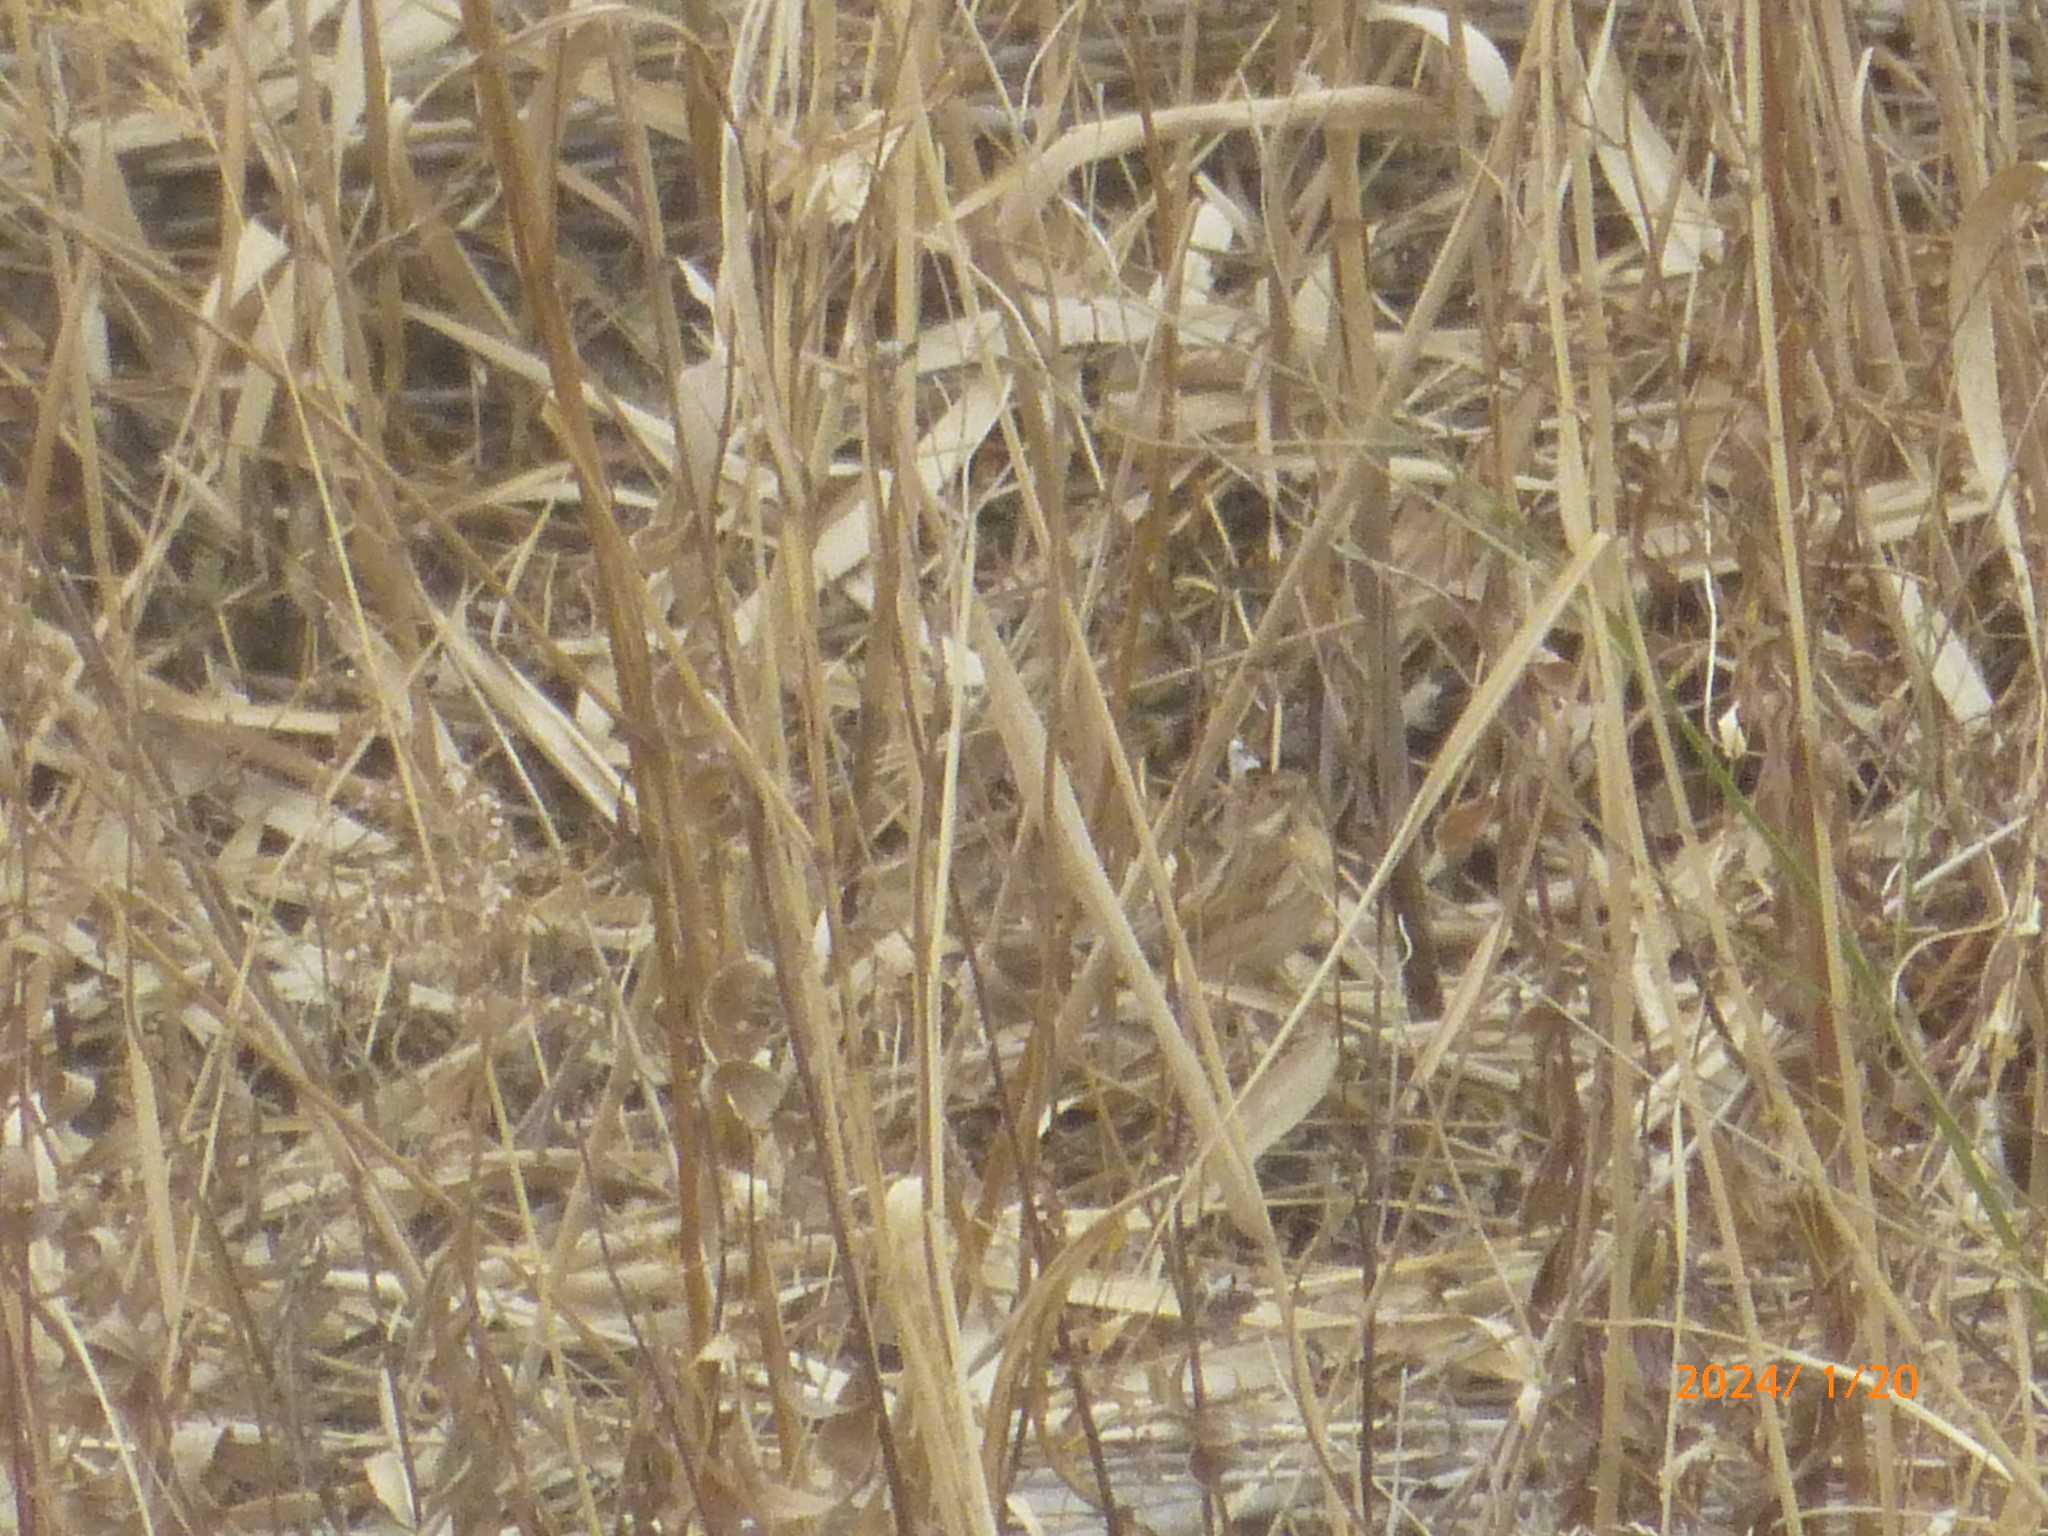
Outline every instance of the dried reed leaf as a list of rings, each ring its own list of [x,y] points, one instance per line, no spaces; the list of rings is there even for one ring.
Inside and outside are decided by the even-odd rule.
[[[232,36],[211,47],[194,68],[194,80],[203,88],[220,88],[233,73],[238,61],[253,80],[276,71],[290,69],[295,28],[316,29],[344,4],[346,0],[310,0],[302,5],[296,0],[269,0],[268,4],[250,8],[246,23]]]
[[[1276,1052],[1264,1059],[1236,1100],[1235,1110],[1245,1127],[1247,1153],[1255,1161],[1301,1123],[1324,1098],[1335,1075],[1339,1055],[1333,1033],[1322,1030],[1304,1031],[1283,1054]]]
[[[151,245],[137,212],[120,158],[114,154],[103,131],[83,135],[81,175],[82,212],[89,225],[109,247],[144,251]],[[93,314],[81,320],[81,342],[85,351],[89,379],[103,384],[112,376],[103,294],[96,290],[92,296]]]
[[[678,425],[587,380],[583,387],[583,402],[593,414],[608,419],[632,437],[636,446],[661,470],[673,476],[686,470],[697,496],[707,496],[718,483],[731,375],[731,364],[721,349],[683,370],[673,385],[673,407]],[[469,321],[433,311],[408,307],[408,317],[455,341],[495,368],[512,374],[544,390],[552,388],[552,374],[544,359]]]
[[[31,1088],[0,1114],[0,1219],[24,1231],[33,1212],[55,1210],[59,1199],[59,1172],[41,1091]],[[62,1290],[67,1268],[60,1247],[48,1234],[35,1234],[27,1239],[25,1274],[40,1295],[56,1295]],[[46,1342],[37,1334],[38,1349]]]
[[[1054,758],[1050,794],[1053,824],[1046,828],[1075,897],[1114,956],[1166,1063],[1169,1078],[1206,1152],[1206,1166],[1219,1185],[1231,1217],[1247,1235],[1271,1231],[1261,1193],[1242,1147],[1242,1128],[1229,1126],[1224,1108],[1174,1014],[1163,989],[1110,884],[1063,764]],[[975,645],[988,669],[990,707],[1026,804],[1039,804],[1046,791],[1043,774],[1048,761],[1044,728],[986,612],[978,604],[973,613]]]
[[[444,649],[483,700],[572,784],[587,803],[605,819],[616,824],[622,808],[631,809],[634,792],[607,757],[604,745],[596,742],[520,672],[478,645],[454,618],[435,612],[432,618]]]
[[[473,335],[504,336],[516,333],[517,326],[455,232],[435,196],[421,185],[419,174],[405,148],[408,130],[413,126],[412,107],[395,102],[391,113],[393,130],[381,182],[392,198],[391,223],[417,230],[421,256],[436,276],[434,290],[441,306],[455,308]],[[423,306],[413,318],[427,324],[441,309]]]
[[[877,1252],[886,1283],[883,1292],[897,1320],[909,1410],[918,1427],[931,1492],[943,1529],[965,1536],[996,1536],[997,1527],[982,1459],[985,1446],[969,1401],[963,1373],[957,1311],[951,1303],[951,1246],[942,1215],[929,1207],[921,1179],[898,1180],[888,1191]]]
[[[923,494],[936,500],[945,497],[994,427],[1009,400],[1009,385],[1000,379],[978,374],[966,377],[958,397],[918,441],[912,461]],[[834,515],[817,538],[811,553],[811,569],[821,588],[844,579],[846,594],[867,611],[873,612],[874,588],[871,578],[845,580],[869,559],[877,510],[866,488],[852,494],[845,509]],[[776,600],[781,588],[773,586],[750,594],[734,610],[734,630],[742,648],[751,645],[761,623],[764,603]],[[920,619],[918,635],[922,654],[931,655],[932,641],[928,626]],[[892,473],[883,470],[878,477],[881,496],[888,498],[894,482]],[[978,684],[979,667],[968,659],[969,676]],[[955,659],[947,652],[948,667]]]
[[[373,1452],[364,1462],[363,1471],[373,1495],[402,1530],[418,1530],[422,1528],[420,1502],[410,1474],[408,1458],[395,1448]]]
[[[382,65],[387,74],[437,55],[459,34],[459,21],[455,8],[423,0],[375,0],[378,43]],[[348,151],[360,130],[367,101],[368,81],[364,51],[365,6],[373,0],[350,5],[341,22],[331,75],[329,124],[332,152],[337,161]]]
[[[2040,670],[2039,618],[2033,586],[2032,569],[2020,528],[2006,428],[1991,300],[1996,287],[1994,265],[2004,247],[2014,214],[2036,200],[2048,175],[2048,162],[2036,161],[2010,165],[1991,178],[1956,225],[1951,253],[1948,295],[1954,378],[1960,416],[1983,492],[1991,498],[1994,526],[2014,578],[2015,596],[2023,610],[2030,647]]]
[[[1048,298],[1032,293],[1020,301],[1039,335],[1054,339],[1063,350],[1141,348],[1149,344],[1163,322],[1161,307],[1155,298],[1115,293],[1089,296],[1059,295]],[[916,369],[920,375],[963,366],[1014,360],[1010,329],[999,312],[985,309],[976,314],[921,329],[915,348]],[[1190,301],[1174,319],[1183,344],[1230,346],[1245,317],[1241,308]]]
[[[1142,1197],[1155,1191],[1139,1190],[1100,1213],[1069,1212],[1069,1230],[1075,1232],[1038,1274],[1011,1314],[1006,1341],[991,1388],[984,1420],[987,1426],[981,1456],[986,1476],[993,1482],[1004,1457],[1016,1408],[1027,1382],[1034,1382],[1042,1375],[1054,1341],[1055,1326],[1074,1286],[1107,1251],[1131,1235],[1131,1219],[1138,1214]],[[992,1245],[985,1257],[984,1281],[1000,1295],[1013,1287],[1017,1275],[1015,1222],[1011,1222],[1006,1244]]]
[[[260,220],[251,219],[243,222],[233,260],[233,287],[224,291],[219,275],[209,284],[201,303],[201,313],[208,322],[221,328],[236,329],[229,315],[290,256],[289,246]]]
[[[1498,117],[1506,111],[1512,92],[1511,72],[1495,43],[1468,19],[1464,25],[1465,65],[1468,79],[1493,117]],[[1401,4],[1381,4],[1369,13],[1368,20],[1400,22],[1420,30],[1448,49],[1451,41],[1451,18],[1438,7]]]
[[[1467,964],[1446,1006],[1443,1019],[1434,1026],[1419,1056],[1406,1092],[1410,1096],[1422,1093],[1431,1082],[1446,1056],[1476,1015],[1507,938],[1508,922],[1504,914],[1489,925],[1477,951]]]
[[[1877,574],[1893,589],[1904,624],[1904,634],[1926,667],[1933,685],[1958,725],[1967,725],[1983,719],[1993,710],[1994,702],[1981,670],[1955,625],[1928,608],[1921,598],[1919,586],[1897,571],[1885,570]]]
[[[124,1036],[128,1065],[137,1171],[143,1194],[142,1213],[148,1263],[153,1273],[164,1325],[174,1334],[182,1327],[184,1315],[184,1268],[172,1216],[170,1169],[156,1093],[155,1064],[135,1018],[128,1018]]]
[[[1217,200],[1205,196],[1195,203],[1186,222],[1186,253],[1180,264],[1181,281],[1179,303],[1182,308],[1210,304],[1215,298],[1215,261],[1211,253],[1227,254],[1235,244],[1236,220]],[[1165,280],[1163,276],[1155,283],[1155,302],[1163,302]]]
[[[956,203],[954,217],[963,220],[985,207],[996,206],[1003,229],[1013,229],[1037,214],[1069,176],[1086,165],[1134,152],[1151,138],[1166,144],[1185,137],[1239,131],[1261,134],[1340,127],[1398,135],[1443,138],[1451,133],[1449,118],[1439,103],[1413,91],[1370,85],[1305,90],[1289,96],[1192,103],[1147,114],[1131,113],[1080,125]]]
[[[1680,171],[1674,152],[1610,50],[1612,11],[1609,27],[1589,68],[1588,101],[1593,121],[1595,153],[1604,174],[1635,229],[1646,254],[1663,276],[1688,276],[1721,257],[1724,235],[1707,200]]]
[[[336,738],[342,729],[343,716],[335,710],[305,708],[287,704],[257,703],[223,693],[200,697],[146,678],[143,694],[149,711],[194,726],[211,729],[244,729],[283,735],[300,735],[326,739]]]

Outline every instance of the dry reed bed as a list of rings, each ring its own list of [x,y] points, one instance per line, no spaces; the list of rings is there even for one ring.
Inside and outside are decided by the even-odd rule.
[[[2048,485],[2033,414],[2029,168],[2005,170],[2038,125],[2035,33],[1956,5],[1885,8],[1625,5],[1606,51],[1597,7],[1471,3],[1462,43],[1433,9],[1302,5],[720,7],[679,3],[539,15],[314,5],[10,13],[0,628],[8,1016],[0,1060],[0,1529],[1082,1529],[1333,1528],[1911,1531],[2041,1523],[2034,1375],[2042,981],[2035,944],[2042,705],[2031,512]],[[1689,1371],[1776,1364],[1780,1397],[1689,1399]],[[1844,1385],[1858,1365],[1911,1369],[1911,1401]]]

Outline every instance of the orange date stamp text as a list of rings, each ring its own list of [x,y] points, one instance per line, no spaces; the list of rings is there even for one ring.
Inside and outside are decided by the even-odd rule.
[[[1801,1384],[1824,1391],[1828,1399],[1862,1397],[1872,1400],[1891,1398],[1911,1400],[1918,1396],[1921,1374],[1912,1363],[1841,1365],[1830,1362],[1810,1369],[1802,1363],[1755,1365],[1711,1361],[1700,1363],[1681,1362],[1674,1367],[1674,1395],[1677,1401],[1706,1402],[1744,1402],[1765,1398],[1786,1401]]]

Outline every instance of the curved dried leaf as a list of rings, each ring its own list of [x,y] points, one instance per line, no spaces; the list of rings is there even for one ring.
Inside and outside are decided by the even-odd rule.
[[[1724,235],[1704,195],[1681,174],[1675,153],[1623,75],[1619,62],[1603,50],[1592,63],[1587,84],[1598,160],[1645,249],[1665,276],[1693,274],[1722,254]]]
[[[1490,38],[1469,21],[1464,24],[1465,67],[1467,78],[1493,117],[1500,117],[1507,109],[1512,92],[1512,76],[1503,56]],[[1449,14],[1436,7],[1396,4],[1379,6],[1367,19],[1399,22],[1418,29],[1449,49],[1451,37]]]
[[[2037,197],[2048,174],[2048,161],[2016,164],[1993,176],[1957,224],[1951,257],[1949,303],[1958,407],[1973,459],[1985,492],[1992,498],[1994,525],[2016,580],[2016,592],[2026,618],[2030,642],[2037,634],[2038,622],[2029,566],[2020,532],[2014,498],[2008,493],[2012,464],[2001,401],[2000,375],[1990,301],[1992,267],[2006,239],[2013,214]]]

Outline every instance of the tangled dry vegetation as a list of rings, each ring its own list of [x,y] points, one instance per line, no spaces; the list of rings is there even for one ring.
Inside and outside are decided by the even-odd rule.
[[[1159,0],[541,4],[15,0],[6,13],[1,539],[0,1527],[10,1531],[1409,1532],[2041,1529],[2043,1119],[2041,507],[2048,504],[2031,225],[2047,38],[2036,5],[1548,1]]]

